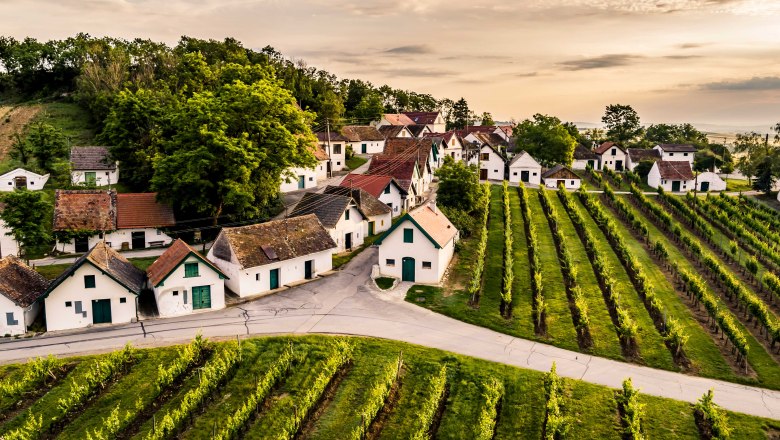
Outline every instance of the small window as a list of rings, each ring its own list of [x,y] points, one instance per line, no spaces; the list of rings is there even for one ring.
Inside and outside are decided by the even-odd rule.
[[[613,148],[611,154],[612,156],[616,156],[616,150],[617,152],[616,148]]]
[[[386,259],[386,266],[391,266],[389,267],[395,266],[395,259]]]
[[[390,194],[391,191],[390,186],[389,184],[384,190],[384,194]]]
[[[65,307],[72,307],[72,302],[70,301],[66,301],[65,303]]]
[[[403,230],[404,234],[404,243],[413,243],[413,238],[414,236],[413,229],[409,228],[406,228]]]
[[[571,185],[574,185],[575,183],[575,182],[573,179],[571,182]]]
[[[513,175],[516,176],[517,176],[518,173],[517,172],[513,172]]]
[[[674,156],[674,153],[669,153],[670,158],[672,156]]]
[[[422,268],[425,269],[431,269],[432,267],[432,263],[429,261],[423,261],[422,264]]]
[[[337,162],[337,165],[339,166],[342,164],[339,162]]]
[[[341,144],[333,144],[333,154],[341,154]],[[340,164],[339,162],[338,164]]]
[[[119,301],[122,305],[123,304],[127,302],[127,298],[125,297],[121,297]]]
[[[260,281],[260,275],[258,272],[256,275],[256,281]]]
[[[198,263],[185,263],[185,276],[186,278],[193,277],[197,277],[199,276],[199,272]]]
[[[14,317],[14,313],[12,312],[8,312],[7,311],[6,316],[7,325],[12,326],[18,325],[18,320],[15,320]]]
[[[313,181],[315,179],[313,177],[309,177],[309,181]]]
[[[350,218],[350,209],[348,208],[345,212],[345,220],[349,220]]]
[[[172,294],[172,296],[178,296],[179,294],[179,292],[177,291],[173,291]]]
[[[537,173],[535,172],[534,171],[533,176],[537,176]]]
[[[489,153],[482,153],[481,156],[481,160],[484,161],[489,161],[490,157]]]
[[[686,157],[688,156],[688,153],[685,153],[683,154],[685,158]]]
[[[499,170],[494,170],[494,173],[497,173],[498,171]]]
[[[95,288],[96,286],[95,276],[93,275],[85,275],[84,278],[84,284],[85,288]]]

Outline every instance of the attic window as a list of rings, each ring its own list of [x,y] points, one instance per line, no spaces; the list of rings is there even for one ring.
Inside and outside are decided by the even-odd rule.
[[[345,212],[345,220],[349,220],[350,218],[350,212],[349,207]]]
[[[276,253],[273,248],[268,245],[261,245],[261,248],[269,260],[277,260],[279,259]]]

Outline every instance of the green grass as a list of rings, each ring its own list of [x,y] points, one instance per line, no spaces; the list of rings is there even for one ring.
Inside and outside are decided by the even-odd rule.
[[[727,186],[726,190],[730,192],[745,192],[754,190],[748,180],[736,179],[725,179]]]
[[[375,281],[378,287],[383,290],[387,290],[393,286],[395,280],[393,278],[385,277],[379,277],[375,279]]]
[[[347,168],[350,170],[354,170],[369,161],[365,158],[354,155],[351,158],[347,159],[345,163]]]
[[[438,428],[431,438],[444,439],[468,439],[474,437],[476,418],[482,406],[479,384],[494,377],[504,383],[505,389],[495,430],[495,439],[540,438],[544,414],[543,373],[536,372],[394,341],[365,338],[347,338],[354,348],[353,361],[326,404],[321,402],[308,430],[300,437],[318,440],[346,438],[360,420],[359,410],[380,368],[395,360],[402,352],[403,363],[395,400],[386,404],[381,430],[375,438],[386,439],[407,438],[419,419],[420,404],[427,395],[427,383],[443,364],[447,366],[448,394]],[[304,359],[291,368],[284,380],[262,405],[260,415],[247,426],[244,438],[277,437],[280,418],[289,414],[296,397],[307,388],[320,371],[321,362],[333,348],[335,338],[326,336],[253,338],[242,341],[242,360],[235,374],[206,405],[191,418],[191,424],[177,437],[187,439],[208,439],[226,420],[254,388],[254,377],[261,375],[275,358],[290,344]],[[99,398],[91,400],[81,415],[67,425],[59,439],[83,438],[115,407],[125,408],[148,395],[156,366],[174,354],[175,346],[139,351],[140,361],[124,377],[109,386]],[[564,378],[563,411],[570,424],[569,438],[621,438],[613,389]],[[640,399],[645,405],[644,427],[648,438],[697,438],[691,404],[640,394]],[[728,419],[735,439],[763,438],[780,427],[779,422],[729,412]],[[31,411],[43,415],[45,424],[70,382],[66,381],[67,386],[60,385],[33,404]],[[178,405],[182,395],[198,382],[198,374],[192,374],[156,413],[158,424],[167,410]],[[83,373],[95,356],[83,358],[71,375],[75,377]],[[0,428],[6,432],[24,418],[18,417]],[[141,434],[147,432],[148,422]]]
[[[62,264],[57,264],[36,266],[35,270],[47,279],[51,280],[56,278],[68,269],[73,264],[67,263]],[[145,271],[159,257],[143,257],[139,258],[129,258],[128,260],[139,269]]]
[[[36,117],[36,121],[40,121],[48,123],[62,130],[66,136],[70,139],[71,145],[78,146],[95,145],[95,135],[94,128],[89,118],[89,114],[77,104],[65,102],[52,102],[43,104],[44,107],[40,114]]]
[[[525,232],[525,223],[520,208],[520,198],[515,188],[510,188],[509,197],[512,224],[513,250],[514,267],[513,272],[514,277],[513,284],[512,315],[519,335],[534,335],[532,306],[533,294],[531,287],[531,273],[528,252],[527,238]]]

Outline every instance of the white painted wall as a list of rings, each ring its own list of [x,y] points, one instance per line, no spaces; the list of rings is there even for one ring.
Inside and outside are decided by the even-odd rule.
[[[589,160],[574,160],[571,168],[575,170],[585,170],[587,167]],[[590,162],[592,163],[592,167],[594,170],[598,167],[598,163],[599,163],[598,159],[592,159]]]
[[[490,180],[504,180],[504,173],[505,163],[502,157],[499,156],[494,150],[484,145],[480,151],[480,156],[479,165],[480,169],[487,169],[487,178]],[[487,160],[481,155],[488,153]]]
[[[151,247],[151,243],[154,243],[156,247],[160,241],[164,247],[170,244],[173,240],[172,238],[160,230],[152,228],[138,228],[136,229],[122,229],[105,234],[105,241],[111,247],[118,250],[122,250],[123,243],[127,243],[128,248],[132,250],[132,232],[136,232],[145,231],[145,247]],[[75,240],[68,243],[63,243],[58,241],[56,245],[58,250],[65,253],[75,253]],[[99,235],[89,236],[89,249],[103,240]]]
[[[368,220],[365,222],[366,228],[365,226],[364,237],[369,237],[369,223],[374,221],[374,235],[381,233],[389,229],[392,224],[392,220],[391,213],[386,213],[388,214],[373,216],[369,216]]]
[[[18,256],[19,251],[19,247],[17,241],[11,236],[6,234],[11,232],[10,227],[9,229],[1,219],[0,222],[0,258],[10,255]]]
[[[355,154],[379,154],[383,153],[385,145],[385,140],[380,140],[378,141],[359,141],[351,142],[352,149]],[[363,144],[366,148],[366,153],[363,153]]]
[[[382,241],[378,253],[380,274],[401,279],[402,275],[403,258],[410,257],[415,259],[415,282],[423,284],[439,284],[452,258],[454,251],[454,239],[444,247],[438,250],[431,241],[410,221],[404,220],[393,232]],[[403,243],[404,234],[403,230],[410,227],[414,231],[413,243]],[[431,262],[431,268],[423,270],[423,262]],[[388,259],[396,261],[393,266],[388,264]]]
[[[388,186],[389,192],[382,192],[378,198],[382,202],[391,207],[392,211],[392,217],[396,217],[400,215],[404,210],[404,201],[400,191],[394,184],[390,183]]]
[[[85,263],[53,290],[45,300],[45,306],[47,330],[52,331],[87,327],[93,324],[92,300],[110,299],[111,305],[112,323],[128,323],[136,318],[136,295],[87,262]],[[85,288],[84,275],[95,275],[95,288]],[[82,313],[76,313],[77,305],[81,301]],[[71,302],[70,308],[66,306],[66,302]],[[123,297],[126,303],[120,302]]]
[[[0,177],[0,192],[10,192],[16,189],[15,181],[17,177],[26,177],[26,188],[29,190],[42,190],[50,176],[49,174],[41,175],[19,168],[18,168],[1,176]]]
[[[315,169],[309,169],[297,167],[288,169],[282,175],[282,182],[280,186],[280,192],[284,193],[306,189],[316,188],[317,184],[317,169],[322,165],[318,165]],[[299,187],[299,179],[302,175],[304,179],[304,188]]]
[[[693,165],[695,156],[695,153],[691,152],[679,153],[666,152],[658,145],[653,148],[661,152],[661,159],[665,161],[687,161]]]
[[[624,170],[627,166],[627,154],[619,148],[613,145],[612,147],[600,155],[600,169],[608,168],[612,170],[616,170],[617,164],[621,163]]]
[[[581,179],[563,179],[549,178],[545,178],[544,181],[546,188],[558,189],[558,180],[565,180],[565,188],[573,190],[579,189],[581,185]]]
[[[509,166],[509,183],[517,183],[521,181],[522,173],[524,171],[528,171],[528,183],[536,185],[540,185],[541,181],[542,167],[529,154],[525,153],[522,157]]]
[[[695,184],[697,185],[697,190],[702,191],[702,182],[709,182],[709,191],[725,191],[727,186],[726,182],[722,179],[716,174],[712,172],[704,172],[699,174],[695,180]]]
[[[331,160],[332,171],[340,171],[346,168],[346,151],[347,143],[344,141],[331,141],[329,149],[327,142],[321,142],[320,144],[325,152],[328,154]]]
[[[33,322],[39,311],[39,305],[35,302],[27,309],[17,306],[14,302],[0,294],[0,337],[8,335],[20,335],[26,333],[27,327]],[[12,320],[16,320],[16,324],[9,324],[8,313],[13,313]]]
[[[662,180],[658,166],[658,162],[656,162],[651,169],[648,175],[648,185],[652,188],[658,188],[660,185],[666,192],[672,192],[673,180]],[[694,179],[689,181],[681,181],[680,192],[686,192],[694,189],[695,183]]]
[[[73,185],[86,185],[86,172],[95,172],[96,178],[96,186],[105,186],[117,183],[119,178],[119,169],[118,165],[114,171],[104,170],[75,170],[71,172],[71,180]]]
[[[345,238],[348,233],[352,233],[352,250],[362,245],[365,237],[365,232],[368,227],[366,221],[354,205],[352,205],[348,208],[349,214],[349,220],[346,219],[346,210],[341,216],[335,227],[327,230],[337,245],[335,252],[337,253],[346,251],[345,244]]]
[[[211,294],[211,309],[198,309],[198,311],[223,309],[225,306],[224,281],[217,272],[194,256],[190,255],[187,259],[178,266],[164,281],[162,285],[157,287],[149,286],[153,289],[160,317],[174,316],[192,313],[192,287],[210,286]],[[185,263],[198,263],[199,277],[185,277]]]

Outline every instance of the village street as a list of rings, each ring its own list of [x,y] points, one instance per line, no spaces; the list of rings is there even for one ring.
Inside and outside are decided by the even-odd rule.
[[[28,339],[7,340],[0,343],[0,363],[23,361],[31,357],[52,354],[60,356],[100,352],[116,349],[129,342],[138,347],[152,347],[188,341],[200,331],[208,338],[229,338],[266,335],[317,333],[370,336],[404,341],[539,371],[547,371],[555,361],[560,375],[619,389],[624,378],[631,377],[637,387],[647,394],[694,402],[710,388],[715,389],[715,400],[726,409],[780,420],[780,392],[767,390],[643,367],[586,355],[516,338],[454,320],[402,301],[404,286],[398,287],[394,293],[384,293],[375,289],[370,278],[371,269],[376,260],[377,250],[370,247],[341,270],[330,276],[265,297],[222,310],[175,318],[151,320],[132,324],[93,328],[80,331],[50,333],[44,336]]]

